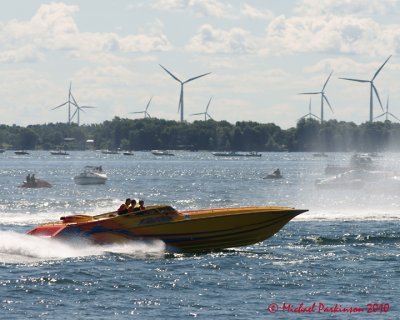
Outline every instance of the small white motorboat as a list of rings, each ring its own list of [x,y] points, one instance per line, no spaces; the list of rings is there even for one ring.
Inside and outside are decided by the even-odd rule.
[[[167,150],[153,150],[151,151],[153,155],[158,156],[173,156],[175,155],[171,152]]]
[[[85,185],[104,184],[107,180],[107,176],[103,171],[101,166],[85,166],[84,171],[82,172],[78,175],[74,177],[74,180],[76,184],[81,185]]]

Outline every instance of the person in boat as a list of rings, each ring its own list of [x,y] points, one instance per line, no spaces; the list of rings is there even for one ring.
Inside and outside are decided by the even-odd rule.
[[[139,209],[140,211],[145,210],[144,201],[145,200],[139,200]]]
[[[31,176],[29,173],[26,177],[26,182],[29,184],[31,180]]]
[[[281,177],[281,173],[279,168],[277,168],[273,173],[274,176],[277,177]]]
[[[35,174],[32,174],[30,179],[30,183],[31,185],[36,186],[36,181]]]
[[[126,203],[120,204],[122,205],[118,208],[117,212],[119,216],[120,215],[124,214],[128,212],[128,209],[131,203],[131,199],[129,198],[127,198],[125,202]]]
[[[130,207],[129,205],[128,211],[129,213],[133,212],[138,211],[140,210],[135,199],[132,199],[131,202]]]

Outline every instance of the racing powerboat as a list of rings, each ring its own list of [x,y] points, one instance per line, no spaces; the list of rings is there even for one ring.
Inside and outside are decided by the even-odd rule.
[[[74,177],[74,180],[76,184],[81,185],[85,185],[104,184],[107,180],[107,175],[102,171],[102,167],[100,165],[99,167],[95,166],[85,166],[84,170],[78,175]]]
[[[221,249],[248,245],[260,242],[274,235],[292,219],[298,215],[309,210],[298,209],[287,207],[251,207],[210,209],[186,211],[178,211],[170,206],[149,206],[145,210],[119,215],[116,211],[93,216],[80,214],[61,217],[59,221],[46,223],[38,226],[27,232],[31,235],[70,240],[85,239],[97,244],[105,244],[122,242],[130,240],[162,240],[168,248],[185,252]]]

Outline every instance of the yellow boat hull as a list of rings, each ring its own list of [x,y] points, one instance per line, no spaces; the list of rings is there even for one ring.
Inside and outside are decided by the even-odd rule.
[[[119,215],[114,212],[95,216],[81,215],[75,215],[61,218],[61,222],[43,224],[28,232],[28,234],[65,239],[85,238],[96,243],[110,243],[131,240],[151,240],[158,239],[163,241],[168,246],[185,252],[192,251],[220,249],[248,245],[263,241],[276,233],[287,223],[297,215],[306,211],[287,207],[252,207],[215,209],[188,211],[179,212],[168,206],[156,206],[148,208],[144,211]]]

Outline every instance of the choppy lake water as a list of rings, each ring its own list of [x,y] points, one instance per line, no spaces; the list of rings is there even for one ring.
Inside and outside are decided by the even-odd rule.
[[[352,154],[331,154],[326,158],[319,158],[307,153],[264,153],[261,158],[219,158],[207,152],[176,152],[174,157],[155,157],[149,152],[136,152],[134,156],[106,155],[94,151],[71,152],[69,156],[52,156],[49,152],[37,151],[27,156],[16,156],[10,150],[0,155],[0,319],[7,319],[137,319],[184,319],[191,318],[214,319],[303,319],[311,317],[325,319],[392,319],[400,317],[400,308],[396,305],[400,294],[400,232],[399,227],[400,187],[372,183],[359,190],[318,190],[314,180],[325,177],[324,170],[328,164],[345,165]],[[273,237],[259,244],[212,253],[187,255],[166,252],[162,242],[101,246],[90,245],[78,247],[65,243],[27,236],[25,232],[39,223],[58,219],[61,215],[75,213],[94,214],[115,210],[126,197],[144,199],[147,204],[171,204],[178,210],[251,205],[279,205],[310,209],[307,213],[298,216]],[[86,165],[101,165],[109,178],[104,186],[76,186],[72,178]],[[372,160],[381,168],[399,173],[400,154],[385,154]],[[53,184],[51,189],[26,189],[18,187],[29,172]],[[285,178],[281,180],[267,180],[262,178],[278,167]]]

